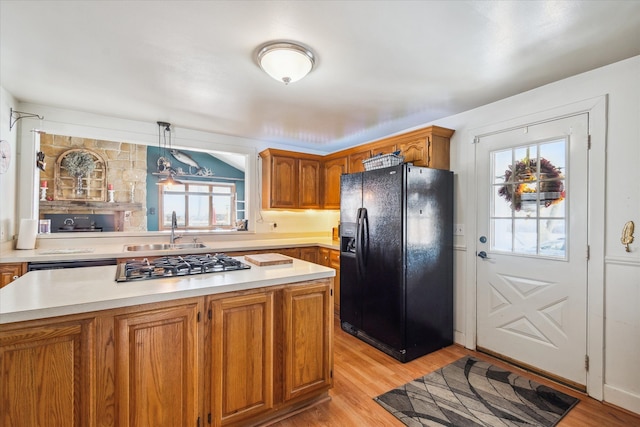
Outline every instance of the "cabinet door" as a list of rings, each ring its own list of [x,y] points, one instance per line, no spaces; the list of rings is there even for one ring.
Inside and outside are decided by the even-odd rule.
[[[272,252],[277,253],[294,258],[300,258],[300,250],[297,248],[281,248],[279,249],[275,249],[270,252]]]
[[[319,160],[305,159],[299,159],[298,162],[299,189],[298,200],[298,207],[305,209],[317,209],[321,207],[321,185],[320,181],[321,177],[320,172],[320,166],[321,164]]]
[[[429,166],[428,153],[428,144],[429,136],[425,137],[421,137],[399,143],[397,148],[401,151],[400,155],[404,157],[404,162],[412,163],[416,166],[422,166],[427,167]]]
[[[302,247],[304,248],[300,248],[300,259],[310,262],[314,263],[318,263],[318,251],[316,247]]]
[[[213,300],[209,303],[212,314],[211,330],[211,339],[207,347],[211,362],[211,372],[209,380],[211,389],[209,404],[214,420],[213,424],[217,426],[235,423],[269,410],[273,407],[273,359],[274,343],[273,292],[267,292]]]
[[[336,275],[334,278],[334,313],[339,316],[340,312],[340,252],[337,250],[331,250],[329,255],[330,259],[330,267],[336,269]]]
[[[12,282],[16,278],[21,276],[26,270],[26,265],[22,263],[15,264],[0,264],[0,288],[5,286]]]
[[[329,160],[324,163],[324,194],[323,207],[327,209],[340,209],[340,179],[341,175],[347,173],[348,168],[347,157],[341,157],[335,159]]]
[[[270,207],[275,208],[297,208],[298,192],[297,159],[287,157],[273,156],[271,160],[272,164],[271,189],[271,200]]]
[[[318,250],[318,264],[328,267],[330,266],[330,249],[322,247],[321,246]]]
[[[332,383],[332,328],[331,281],[327,280],[299,286],[292,286],[284,290],[284,353],[285,357],[284,380],[284,397],[285,401],[291,400],[308,393],[331,387]]]
[[[361,172],[365,170],[362,161],[367,159],[371,157],[371,150],[366,150],[361,152],[355,153],[349,155],[348,164],[348,173],[354,173]]]
[[[95,394],[91,378],[92,343],[94,331],[94,319],[78,321],[0,332],[0,366],[2,379],[0,383],[0,425],[16,427],[47,426],[95,426],[91,409]]]
[[[198,313],[201,309],[201,303],[196,301],[161,309],[143,311],[116,316],[114,320],[115,334],[115,351],[117,426],[196,426],[200,405],[199,404],[198,381],[201,374],[198,353]]]

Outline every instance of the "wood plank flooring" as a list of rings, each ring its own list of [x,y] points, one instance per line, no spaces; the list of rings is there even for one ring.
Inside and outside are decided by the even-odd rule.
[[[401,363],[348,334],[344,333],[336,322],[334,326],[334,388],[329,392],[332,400],[272,425],[277,427],[354,426],[362,427],[377,426],[394,426],[403,427],[402,423],[373,401],[373,398],[387,391],[440,368],[466,355],[470,355],[485,360],[543,384],[547,384],[563,392],[580,398],[581,402],[568,413],[559,423],[558,427],[621,427],[640,426],[640,417],[602,403],[583,394],[557,384],[502,362],[494,358],[453,345],[405,364]]]

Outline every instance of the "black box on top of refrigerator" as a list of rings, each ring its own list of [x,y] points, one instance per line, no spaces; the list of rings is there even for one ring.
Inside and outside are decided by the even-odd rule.
[[[453,172],[420,167],[406,164],[341,176],[340,242],[341,328],[402,362],[406,362],[451,344],[453,340]]]

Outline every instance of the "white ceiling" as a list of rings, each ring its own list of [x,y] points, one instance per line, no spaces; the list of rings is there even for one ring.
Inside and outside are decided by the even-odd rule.
[[[461,112],[582,72],[640,54],[640,1],[93,1],[0,1],[0,85],[21,101],[149,122],[167,121],[176,127],[240,136],[326,152],[363,143]],[[255,50],[264,42],[283,39],[300,42],[312,48],[318,58],[316,67],[304,80],[285,86],[266,75],[255,63]]]

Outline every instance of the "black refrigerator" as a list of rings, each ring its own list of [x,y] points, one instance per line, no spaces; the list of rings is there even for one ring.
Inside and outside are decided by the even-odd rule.
[[[420,167],[406,164],[341,176],[340,243],[340,275],[341,291],[340,318],[341,328],[402,362],[406,362],[451,344],[453,340],[453,172]]]

